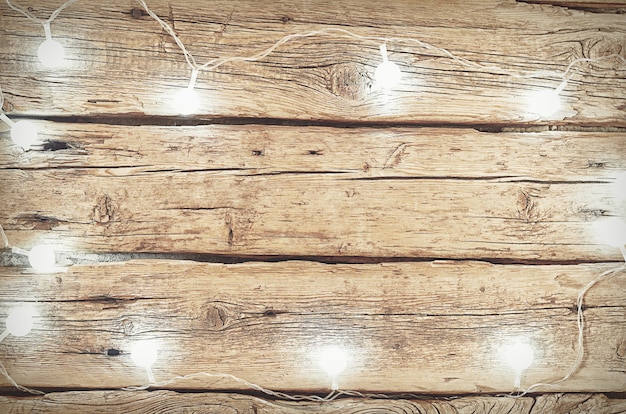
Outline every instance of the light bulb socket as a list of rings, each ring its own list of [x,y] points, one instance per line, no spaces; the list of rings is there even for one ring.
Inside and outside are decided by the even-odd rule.
[[[0,120],[1,120],[6,124],[12,128],[15,124],[16,123],[9,118],[4,113],[0,112]]]
[[[12,253],[28,257],[29,253],[29,251],[18,247],[16,247],[15,246],[11,248]]]
[[[567,86],[568,80],[569,79],[564,79],[559,85],[556,89],[555,92],[558,94],[560,94],[565,87]]]
[[[192,71],[191,77],[190,80],[188,87],[188,89],[194,89],[197,79],[199,71],[197,70],[199,69],[194,68]]]
[[[155,384],[156,382],[153,372],[151,368],[152,367],[146,367],[146,371],[148,378],[149,384]]]
[[[522,372],[523,371],[519,370],[517,372],[516,370],[514,385],[514,389],[517,390],[521,388],[521,380]]]
[[[380,50],[383,62],[387,62],[388,60],[388,54],[386,44],[382,43],[379,48]]]
[[[42,22],[46,38],[46,40],[52,40],[51,30],[49,21],[44,21],[46,22]]]

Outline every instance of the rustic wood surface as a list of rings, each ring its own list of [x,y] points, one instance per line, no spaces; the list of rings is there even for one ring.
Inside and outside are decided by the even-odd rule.
[[[0,160],[4,197],[0,199],[0,219],[13,245],[28,248],[44,239],[62,250],[89,252],[145,252],[204,253],[235,256],[283,256],[457,258],[527,261],[560,261],[621,260],[620,250],[604,245],[596,231],[606,216],[620,216],[626,207],[623,188],[626,146],[621,133],[585,132],[485,133],[464,129],[351,129],[262,126],[142,127],[41,123],[44,145],[26,153],[13,146],[3,145]]]
[[[256,0],[203,2],[199,0],[178,4],[153,0],[148,2],[154,11],[171,24],[200,64],[217,57],[250,56],[268,47],[285,35],[340,26],[362,36],[415,39],[442,47],[463,58],[484,65],[497,65],[510,71],[563,71],[572,60],[624,53],[625,14],[589,13],[560,7],[491,0],[466,2],[412,1],[386,2],[382,11],[380,2],[355,0],[267,2],[260,8]],[[528,111],[527,96],[537,91],[556,88],[561,80],[554,77],[517,78],[461,65],[437,52],[406,40],[387,41],[391,59],[398,62],[404,74],[401,84],[388,95],[373,87],[373,73],[381,58],[378,48],[381,42],[332,36],[322,36],[290,41],[259,62],[227,64],[212,72],[202,72],[196,86],[203,99],[199,113],[207,118],[240,117],[363,122],[498,124],[546,123]],[[0,53],[0,71],[6,96],[5,108],[11,113],[40,116],[59,115],[177,115],[169,104],[174,91],[187,85],[191,71],[175,43],[149,15],[134,19],[131,10],[139,4],[128,0],[103,4],[98,0],[85,0],[68,7],[52,24],[52,34],[66,46],[69,64],[66,68],[52,71],[39,65],[35,50],[44,38],[42,27],[0,4],[0,33],[4,41]],[[548,119],[552,122],[570,124],[626,126],[624,99],[626,66],[613,58],[593,64],[584,63],[574,68],[573,77],[562,94],[564,104],[562,110]],[[37,16],[46,17],[60,2],[20,1]]]
[[[503,359],[502,346],[522,337],[535,347],[535,362],[522,375],[522,387],[563,377],[576,357],[576,297],[583,286],[624,259],[617,248],[605,245],[596,228],[610,217],[626,217],[626,66],[615,58],[574,65],[558,114],[543,119],[528,111],[529,94],[559,86],[559,77],[521,78],[465,66],[409,39],[425,41],[478,64],[516,71],[563,70],[577,58],[599,59],[626,51],[624,1],[581,0],[365,1],[361,0],[260,2],[253,0],[186,1],[146,0],[153,10],[172,26],[200,64],[217,57],[251,56],[289,34],[339,27],[377,40],[321,35],[291,40],[257,62],[233,62],[200,74],[196,88],[203,100],[197,116],[179,117],[169,103],[174,92],[188,83],[190,71],[173,39],[132,0],[112,1],[82,0],[68,7],[52,24],[52,35],[66,47],[68,65],[52,71],[37,62],[36,49],[45,37],[41,27],[0,3],[0,82],[5,98],[2,110],[15,120],[25,116],[39,125],[41,142],[26,153],[11,144],[7,127],[0,127],[0,221],[12,245],[27,249],[44,240],[57,246],[61,268],[50,274],[38,274],[26,267],[26,259],[4,249],[0,258],[0,322],[17,302],[33,302],[40,312],[31,335],[8,338],[0,343],[0,361],[20,385],[60,392],[40,397],[14,397],[8,379],[0,378],[1,412],[207,412],[609,413],[626,412],[626,295],[624,273],[596,285],[585,300],[585,355],[579,371],[568,381],[538,390],[547,394],[515,399],[494,396],[512,391],[515,375]],[[143,338],[158,342],[160,355],[153,369],[157,381],[203,372],[232,374],[267,388],[297,394],[326,394],[332,381],[318,366],[317,353],[325,344],[345,346],[351,360],[339,379],[340,389],[373,392],[466,396],[448,401],[390,401],[344,398],[326,404],[267,402],[239,382],[213,376],[195,376],[164,384],[155,392],[122,392],[121,387],[146,384],[148,374],[130,361],[130,346]],[[384,36],[391,59],[404,71],[402,83],[388,93],[377,90],[373,77]],[[62,1],[18,0],[35,15],[45,19]]]
[[[240,414],[259,413],[292,414],[310,412],[327,414],[336,413],[376,413],[431,414],[439,413],[452,414],[540,414],[595,413],[612,414],[623,413],[626,409],[626,399],[611,399],[601,394],[559,394],[515,399],[503,397],[466,397],[448,401],[434,401],[404,400],[392,401],[343,399],[321,404],[306,403],[274,402],[248,396],[225,394],[180,394],[166,391],[144,392],[94,391],[84,392],[52,393],[42,397],[23,398],[11,397],[0,397],[0,408],[7,414],[28,412],[33,413],[58,413],[69,414],[125,412],[142,413],[177,413],[200,412]]]
[[[613,264],[565,266],[509,266],[472,262],[446,262],[355,265],[329,265],[307,262],[220,264],[149,260],[86,266],[71,266],[66,273],[43,275],[16,268],[2,268],[1,308],[3,313],[18,301],[34,302],[40,315],[30,337],[8,337],[1,345],[5,367],[18,383],[30,387],[111,389],[147,383],[146,373],[132,363],[129,352],[134,340],[151,339],[159,343],[160,357],[152,368],[158,383],[176,376],[207,372],[232,374],[267,388],[295,392],[305,390],[321,392],[330,388],[330,377],[319,368],[317,353],[327,344],[345,347],[350,363],[339,379],[341,389],[392,392],[449,393],[512,392],[515,374],[503,359],[502,348],[518,339],[527,340],[535,348],[535,363],[524,373],[522,386],[558,379],[567,373],[574,359],[577,336],[575,303],[579,290]],[[585,301],[586,358],[579,372],[571,380],[543,391],[573,391],[626,392],[626,376],[624,370],[626,299],[623,272],[594,286]],[[240,384],[229,380],[199,376],[165,385],[168,389],[247,389]]]

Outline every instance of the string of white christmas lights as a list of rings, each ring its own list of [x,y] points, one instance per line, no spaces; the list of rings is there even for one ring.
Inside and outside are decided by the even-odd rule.
[[[568,74],[575,65],[585,62],[594,64],[606,59],[616,59],[624,65],[626,61],[621,55],[613,54],[593,59],[589,58],[574,59],[564,71],[511,71],[495,65],[483,65],[457,56],[445,49],[412,38],[390,38],[358,35],[347,30],[338,28],[329,28],[303,33],[296,33],[285,36],[268,48],[251,56],[239,57],[217,58],[198,66],[193,56],[185,47],[172,28],[149,9],[144,0],[138,0],[146,12],[162,26],[173,38],[182,51],[188,64],[192,69],[192,74],[185,98],[190,98],[199,70],[214,70],[224,64],[231,62],[246,62],[257,61],[266,57],[282,45],[294,39],[325,35],[330,35],[381,42],[380,49],[383,63],[377,68],[376,75],[377,81],[386,89],[392,88],[400,79],[401,73],[396,64],[388,60],[386,46],[387,42],[412,42],[423,48],[434,51],[464,66],[483,71],[512,76],[518,78],[552,77],[561,80],[559,86],[552,92],[556,94],[556,99],[573,75]],[[245,385],[253,389],[278,398],[290,400],[329,401],[342,395],[376,398],[390,398],[394,396],[384,394],[367,394],[356,391],[339,390],[336,380],[337,372],[333,374],[333,383],[331,392],[327,397],[299,395],[292,395],[267,389],[229,374],[198,373],[172,379],[162,383],[156,383],[150,369],[151,363],[145,366],[151,383],[147,386],[124,388],[134,390],[167,385],[175,381],[187,379],[197,376],[207,376],[229,378]],[[586,286],[580,293],[577,300],[578,347],[577,356],[569,372],[562,379],[549,383],[541,383],[533,384],[522,393],[513,397],[520,397],[540,387],[557,385],[570,379],[578,369],[584,358],[584,318],[582,306],[585,294],[597,283],[626,269],[626,264],[617,268],[606,271]],[[59,49],[50,42],[59,43],[51,39],[50,24],[62,10],[78,0],[70,0],[54,11],[49,19],[43,20],[6,1],[10,8],[21,13],[36,23],[43,25],[46,34],[45,51],[52,50],[57,57]],[[11,136],[17,144],[19,140],[13,137],[15,131],[20,131],[20,123],[25,121],[13,122],[1,111],[0,118],[11,127]],[[38,394],[43,392],[19,386],[8,374],[0,362],[0,373],[6,376],[13,385],[20,390]],[[30,256],[37,250],[37,246],[29,252],[13,247],[13,251],[22,254],[28,254],[32,267],[37,268]],[[0,225],[0,230],[5,247],[10,247],[6,234]],[[0,338],[1,342],[11,331],[7,320],[7,330]],[[0,88],[0,109],[5,99]],[[626,250],[622,244],[620,248],[626,262]],[[39,55],[40,59],[45,63],[41,52],[42,44]],[[384,76],[391,76],[391,81],[384,80]],[[51,259],[54,265],[54,252]],[[414,396],[415,394],[404,394]]]
[[[584,359],[585,346],[584,343],[584,329],[585,323],[584,319],[583,306],[584,297],[593,286],[599,282],[614,276],[621,272],[626,271],[626,254],[624,257],[625,263],[619,267],[607,270],[595,279],[588,283],[580,292],[577,298],[577,324],[578,328],[577,351],[575,360],[567,374],[560,379],[552,382],[541,383],[536,383],[530,386],[524,391],[518,394],[509,395],[516,398],[522,397],[542,387],[552,387],[567,381],[577,372]]]
[[[48,273],[59,269],[55,267],[56,263],[56,254],[54,248],[47,244],[38,244],[32,247],[30,251],[15,246],[11,246],[4,230],[0,224],[0,232],[4,245],[4,249],[11,248],[12,253],[18,254],[27,257],[31,267],[38,272],[44,273]]]
[[[6,328],[0,335],[0,343],[8,336],[11,335],[19,337],[25,336],[29,334],[33,325],[33,319],[36,314],[34,307],[31,305],[21,305],[11,309],[6,319]],[[32,394],[39,395],[45,394],[44,392],[19,385],[10,375],[1,361],[0,362],[0,372],[9,382],[12,385],[20,391]],[[5,249],[9,244],[5,243]],[[2,230],[1,225],[0,230]]]
[[[382,62],[375,71],[376,86],[384,90],[392,89],[401,79],[401,72],[397,64],[388,60],[386,46],[387,42],[406,43],[416,43],[419,47],[435,52],[441,56],[449,58],[463,66],[482,71],[506,75],[518,78],[530,78],[545,77],[559,79],[561,83],[554,89],[540,91],[532,100],[533,112],[545,117],[554,114],[560,107],[560,94],[573,75],[568,75],[574,66],[584,62],[593,64],[604,60],[615,59],[626,66],[626,59],[617,53],[596,58],[579,58],[574,60],[561,72],[548,70],[530,71],[512,71],[496,65],[485,65],[460,57],[445,49],[414,38],[363,36],[341,28],[328,28],[302,33],[289,34],[281,38],[268,48],[250,56],[239,56],[213,59],[200,66],[170,25],[164,21],[148,7],[145,0],[138,0],[139,3],[152,18],[170,35],[181,50],[192,72],[188,86],[180,90],[174,97],[173,103],[180,114],[189,115],[197,111],[200,101],[194,89],[199,70],[214,70],[228,62],[253,62],[266,57],[283,44],[295,39],[325,35],[351,38],[382,43],[380,47]],[[78,0],[69,0],[53,12],[49,19],[43,20],[6,0],[10,8],[22,14],[34,22],[44,26],[47,40],[39,48],[40,59],[54,66],[62,63],[64,53],[61,45],[51,39],[49,25],[65,8]],[[48,54],[47,58],[42,58],[42,54]]]
[[[161,388],[177,382],[203,377],[222,379],[228,379],[243,385],[249,389],[283,400],[292,401],[328,402],[342,396],[348,396],[361,398],[380,399],[432,399],[432,396],[410,393],[387,394],[381,393],[365,393],[353,390],[332,389],[326,396],[291,394],[272,390],[233,375],[224,373],[199,372],[183,376],[176,376],[166,381],[158,382],[136,387],[125,387],[120,389],[126,391],[140,391],[152,388]],[[448,396],[439,399],[451,400],[461,398],[457,396]]]
[[[279,399],[297,401],[326,402],[343,395],[348,396],[367,398],[399,398],[399,395],[414,398],[420,398],[419,394],[405,394],[362,393],[358,391],[342,390],[338,387],[337,377],[345,369],[347,359],[344,351],[334,347],[329,348],[321,354],[321,366],[332,378],[331,392],[326,396],[290,394],[271,390],[230,374],[224,373],[201,372],[180,376],[176,376],[166,381],[156,382],[151,367],[156,362],[158,355],[156,347],[149,341],[141,341],[134,344],[131,354],[133,362],[146,370],[150,382],[146,385],[134,387],[125,387],[121,390],[131,391],[146,390],[150,388],[166,386],[178,381],[192,379],[200,376],[231,379],[249,388]],[[568,380],[577,372],[584,359],[584,321],[583,304],[584,298],[588,291],[598,283],[626,270],[626,249],[621,238],[619,247],[624,257],[625,263],[620,266],[606,271],[590,282],[580,291],[577,297],[577,324],[578,328],[577,355],[567,374],[561,379],[551,382],[535,383],[522,392],[515,395],[515,390],[519,388],[521,372],[530,366],[532,359],[532,349],[520,348],[516,344],[511,347],[514,351],[523,355],[513,355],[511,366],[515,369],[516,378],[514,390],[511,394],[501,395],[508,397],[519,398],[542,387],[548,387],[555,386]],[[30,332],[35,314],[32,306],[22,306],[13,309],[9,314],[6,321],[6,330],[0,334],[0,343],[10,334],[17,336],[25,336]],[[34,394],[44,394],[43,392],[25,387],[16,383],[0,361],[0,373],[4,375],[12,385],[22,391]],[[11,247],[2,225],[0,231],[4,244],[4,248]]]
[[[26,120],[20,120],[16,122],[12,120],[5,114],[3,109],[4,101],[4,97],[1,86],[0,89],[0,120],[10,127],[10,134],[13,142],[18,146],[24,150],[28,150],[38,139],[38,132],[37,128],[33,122]]]
[[[243,56],[216,58],[209,61],[202,65],[198,65],[195,59],[185,46],[171,26],[160,18],[149,8],[144,0],[138,0],[147,13],[170,35],[181,50],[192,71],[192,75],[188,87],[179,91],[174,99],[174,105],[182,115],[188,115],[194,113],[199,105],[199,98],[194,90],[198,72],[202,70],[214,70],[224,64],[234,62],[251,62],[260,60],[268,56],[280,46],[295,39],[326,35],[351,38],[367,41],[375,41],[381,43],[380,47],[382,62],[377,68],[375,74],[376,85],[384,90],[390,90],[398,84],[401,78],[401,72],[397,64],[388,60],[386,44],[391,42],[398,43],[414,43],[423,48],[437,53],[442,56],[449,58],[463,66],[490,73],[501,74],[523,79],[543,77],[554,78],[561,81],[556,88],[539,92],[533,99],[534,105],[533,111],[543,116],[550,116],[560,109],[560,100],[559,95],[566,86],[573,75],[569,75],[573,67],[581,63],[598,63],[602,61],[615,59],[622,65],[626,66],[626,59],[617,53],[595,58],[578,58],[569,63],[567,67],[561,72],[549,70],[531,71],[512,71],[496,65],[485,65],[460,57],[445,49],[414,38],[385,37],[375,36],[362,36],[342,28],[325,28],[313,31],[286,35],[267,48],[250,56]]]
[[[154,387],[163,387],[178,381],[196,378],[200,376],[231,379],[252,389],[280,399],[298,401],[314,401],[319,402],[330,401],[342,395],[366,398],[396,398],[398,395],[366,393],[338,389],[337,377],[345,368],[347,359],[345,353],[340,349],[332,347],[321,354],[321,366],[332,378],[331,392],[325,397],[313,395],[297,395],[274,391],[235,376],[231,374],[203,372],[191,374],[184,376],[176,376],[166,381],[155,382],[150,366],[157,360],[157,351],[153,344],[148,341],[133,349],[138,356],[132,358],[137,365],[146,369],[149,377],[149,384],[137,387],[127,387],[122,390],[144,390]],[[577,297],[577,322],[578,332],[576,357],[567,374],[557,381],[536,383],[528,387],[523,393],[514,394],[520,385],[522,371],[526,369],[531,365],[533,357],[532,349],[522,344],[515,343],[508,347],[510,363],[515,372],[515,384],[513,392],[502,396],[520,398],[537,389],[543,387],[555,386],[569,380],[578,370],[583,362],[585,349],[584,340],[584,329],[585,325],[583,307],[584,297],[592,287],[598,283],[626,270],[626,254],[622,245],[625,263],[618,267],[607,270],[591,281],[580,291]],[[420,398],[418,394],[400,394],[407,397]]]
[[[40,24],[43,26],[46,39],[38,48],[38,56],[41,63],[48,67],[55,67],[62,66],[64,62],[64,50],[62,45],[57,41],[52,38],[50,25],[64,9],[79,0],[68,0],[53,12],[48,19],[41,19],[36,17],[26,10],[16,5],[12,4],[10,0],[6,0],[7,5],[13,10],[20,13],[36,24]]]

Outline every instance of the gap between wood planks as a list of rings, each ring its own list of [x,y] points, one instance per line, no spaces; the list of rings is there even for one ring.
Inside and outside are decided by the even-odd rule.
[[[347,395],[338,396],[333,401],[338,402],[342,400],[373,401],[412,401],[435,402],[450,402],[467,398],[507,398],[501,393],[474,393],[452,394],[418,394],[402,392],[392,393],[388,392],[380,395],[388,396],[385,398],[377,397],[357,398]],[[169,392],[182,395],[187,394],[202,394],[206,396],[213,395],[232,395],[236,397],[251,397],[266,401],[289,402],[289,401],[254,390],[230,389],[192,389],[173,387],[166,388],[152,388],[142,391],[127,391],[126,393],[151,393]],[[37,389],[46,393],[91,392],[120,392],[119,389],[113,388],[43,388]],[[14,388],[1,387],[0,396],[7,397],[30,398],[34,399],[39,398],[22,392]],[[550,396],[577,395],[573,393],[553,392],[528,393],[523,398],[535,400],[540,397]],[[609,400],[626,400],[626,393],[596,393],[595,395],[603,395]],[[290,395],[314,396],[325,397],[328,392],[302,392],[289,392]],[[378,394],[375,392],[368,392],[368,394]],[[332,404],[331,401],[325,404]],[[530,412],[534,412],[531,408]]]
[[[379,129],[394,128],[431,128],[454,129],[471,129],[487,133],[563,131],[582,132],[626,132],[626,127],[589,125],[582,123],[576,125],[557,123],[510,123],[452,123],[430,122],[395,122],[373,121],[357,121],[351,122],[327,120],[307,120],[272,118],[234,117],[213,117],[201,116],[189,117],[147,116],[140,114],[125,114],[121,115],[61,116],[39,116],[15,115],[16,118],[64,123],[76,123],[123,126],[192,126],[225,125],[243,126],[254,125],[305,127],[328,127],[342,129],[365,128]],[[56,148],[52,145],[49,150],[68,148]]]
[[[561,0],[516,0],[517,3],[523,3],[556,7],[592,13],[615,14],[622,14],[626,13],[626,2],[620,1],[607,1],[605,2],[601,1]]]
[[[325,264],[369,264],[392,263],[417,263],[442,261],[449,262],[463,262],[467,261],[488,263],[495,265],[572,265],[606,263],[621,263],[621,260],[611,261],[604,260],[600,261],[576,260],[544,260],[493,258],[468,258],[454,259],[438,257],[382,257],[360,256],[304,256],[282,255],[224,255],[208,253],[147,253],[143,252],[131,253],[110,252],[106,253],[67,254],[57,253],[59,266],[66,266],[101,263],[125,262],[135,260],[182,260],[207,263],[234,264],[253,262],[260,262],[275,263],[291,261],[302,261]],[[0,267],[29,267],[27,257],[6,251],[0,252]]]

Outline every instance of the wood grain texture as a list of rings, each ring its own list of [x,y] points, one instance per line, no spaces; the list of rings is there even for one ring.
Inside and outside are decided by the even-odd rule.
[[[13,245],[28,249],[42,240],[54,243],[62,264],[83,263],[52,274],[34,274],[5,249],[0,259],[17,267],[0,267],[0,320],[16,302],[32,302],[40,312],[31,335],[22,338],[10,336],[0,343],[0,360],[20,385],[66,391],[39,397],[0,396],[0,412],[214,412],[597,413],[626,412],[626,403],[601,393],[626,393],[626,287],[622,273],[593,287],[585,301],[585,359],[579,371],[568,381],[540,392],[568,392],[515,399],[479,396],[443,401],[387,401],[347,398],[324,404],[269,402],[253,397],[243,384],[211,375],[176,380],[151,393],[114,390],[147,382],[146,372],[132,364],[129,351],[135,340],[150,339],[158,343],[160,355],[153,369],[158,381],[201,372],[227,372],[276,391],[325,394],[332,380],[318,367],[317,354],[326,345],[345,346],[351,360],[339,379],[340,388],[370,392],[458,395],[511,392],[515,375],[503,359],[502,347],[522,337],[535,347],[535,363],[523,373],[522,386],[562,378],[576,357],[576,296],[585,285],[622,258],[617,248],[605,247],[595,228],[608,217],[626,217],[624,174],[626,170],[626,66],[614,58],[576,65],[562,94],[562,110],[545,120],[528,111],[528,95],[558,86],[557,77],[518,78],[465,66],[407,38],[428,42],[474,62],[515,71],[563,70],[577,58],[626,57],[626,16],[623,1],[560,0],[386,1],[359,0],[279,1],[231,0],[172,2],[148,0],[150,7],[172,26],[200,63],[216,57],[248,56],[266,48],[285,35],[338,27],[375,40],[320,35],[292,40],[257,62],[235,62],[200,74],[196,88],[203,100],[198,115],[180,119],[169,103],[174,92],[187,85],[190,71],[174,41],[132,0],[109,2],[82,0],[68,7],[52,25],[52,35],[65,45],[69,63],[60,70],[45,70],[36,60],[36,49],[44,38],[42,28],[0,3],[0,70],[5,112],[15,119],[26,116],[39,124],[42,142],[26,153],[11,145],[5,126],[0,135],[0,221]],[[373,78],[384,36],[390,56],[403,69],[403,81],[389,93],[378,90]],[[20,0],[36,16],[46,18],[61,1]],[[103,263],[139,251],[156,260]],[[198,263],[177,258],[211,261],[264,260],[233,264]],[[6,379],[0,379],[2,393],[12,388]]]
[[[182,171],[193,170],[238,171],[242,174],[274,174],[294,172],[321,173],[335,172],[350,173],[359,178],[456,178],[469,179],[504,178],[512,181],[565,182],[613,181],[626,170],[626,143],[623,132],[540,131],[536,132],[482,132],[466,128],[342,128],[306,126],[237,125],[163,126],[130,126],[34,121],[40,132],[40,141],[29,151],[25,152],[13,145],[6,127],[0,127],[0,175],[6,169],[38,169],[107,168],[116,176],[115,169],[124,167],[131,172],[162,170]]]
[[[607,216],[621,216],[626,210],[622,182],[626,161],[626,144],[619,133],[548,132],[491,134],[462,129],[350,129],[264,126],[140,127],[41,123],[45,143],[38,150],[25,152],[3,143],[0,159],[3,196],[0,200],[0,219],[13,245],[28,248],[43,240],[57,244],[60,250],[90,252],[204,253],[237,256],[337,256],[498,259],[525,261],[565,261],[620,260],[619,250],[603,245],[596,228]]]
[[[579,290],[612,265],[544,266],[506,266],[472,262],[444,262],[372,265],[326,265],[307,262],[253,263],[230,265],[160,260],[70,267],[66,273],[38,274],[14,268],[2,268],[0,298],[2,317],[16,302],[34,302],[39,313],[33,332],[27,337],[8,337],[0,346],[4,365],[19,384],[31,387],[111,389],[147,383],[145,372],[132,363],[129,352],[135,340],[152,339],[158,344],[160,356],[153,368],[157,381],[166,381],[175,376],[207,372],[229,373],[270,389],[294,392],[323,392],[330,387],[330,379],[318,366],[318,352],[329,344],[344,347],[350,356],[348,366],[338,379],[342,390],[447,394],[511,392],[515,375],[505,361],[502,348],[521,338],[535,348],[535,363],[523,373],[523,388],[540,381],[553,381],[566,374],[575,357],[577,334],[574,306]],[[624,358],[626,346],[624,273],[595,285],[585,300],[585,361],[573,379],[542,391],[557,392],[625,392]],[[166,384],[168,389],[239,390],[247,387],[223,378],[199,376]]]
[[[50,393],[43,397],[26,398],[10,397],[0,397],[0,408],[7,414],[24,413],[58,413],[69,414],[125,412],[142,413],[182,413],[197,412],[238,414],[259,413],[291,414],[310,412],[325,414],[365,414],[370,413],[427,414],[443,413],[448,414],[541,414],[595,413],[612,414],[623,413],[626,408],[626,399],[610,399],[601,394],[558,394],[516,399],[501,397],[466,397],[448,401],[418,401],[404,400],[392,401],[343,399],[322,404],[308,403],[273,402],[249,396],[213,393],[209,394],[180,394],[166,391],[144,392],[93,391],[82,392]]]
[[[383,10],[378,2],[361,0],[268,2],[260,9],[257,1],[217,1],[210,4],[199,0],[173,5],[163,0],[149,1],[153,10],[171,24],[200,63],[216,57],[248,56],[266,48],[285,35],[333,27],[346,28],[361,36],[417,39],[442,47],[457,55],[483,65],[497,65],[512,71],[564,70],[576,58],[597,58],[613,54],[624,56],[626,16],[617,14],[593,14],[549,6],[494,0],[443,3],[433,0],[415,3],[401,0],[386,2]],[[536,91],[556,88],[561,80],[545,77],[522,79],[465,67],[438,53],[407,41],[388,41],[389,57],[400,65],[405,75],[400,85],[388,95],[374,88],[373,73],[381,58],[378,49],[381,40],[370,41],[323,36],[290,42],[259,62],[229,64],[201,75],[196,87],[202,98],[201,117],[237,117],[366,122],[450,123],[489,124],[547,122],[528,112],[527,96]],[[51,71],[43,69],[36,59],[36,50],[43,38],[42,28],[0,4],[0,32],[5,40],[0,47],[0,66],[6,98],[5,109],[11,113],[37,116],[117,114],[140,115],[177,115],[169,103],[174,92],[188,83],[190,71],[174,41],[148,16],[133,19],[131,10],[139,5],[131,0],[103,5],[99,0],[85,0],[66,9],[53,24],[53,34],[66,46],[69,63],[66,69]],[[625,126],[626,67],[614,59],[575,67],[573,78],[563,92],[563,107],[549,122]],[[47,16],[58,4],[23,1],[37,16]]]

